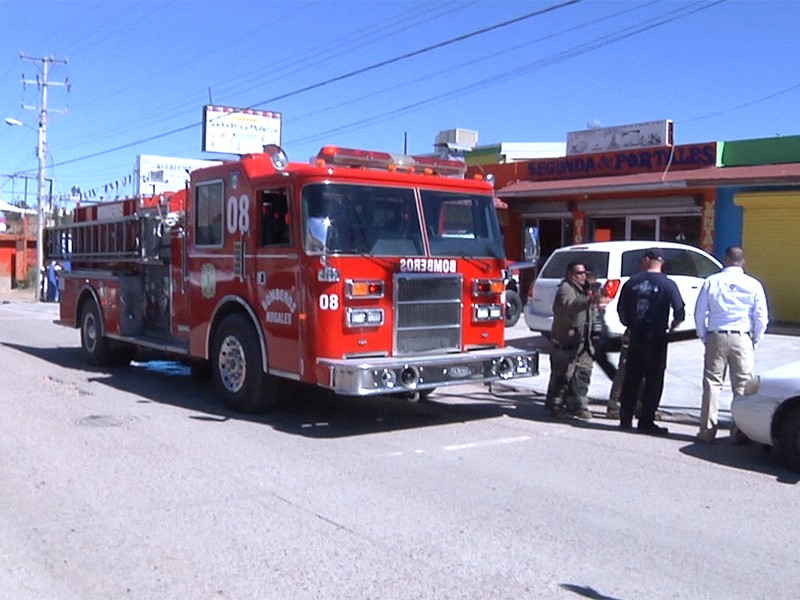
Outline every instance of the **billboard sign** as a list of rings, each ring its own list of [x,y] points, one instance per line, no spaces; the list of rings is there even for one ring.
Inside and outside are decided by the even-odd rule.
[[[281,113],[248,109],[208,105],[204,107],[203,130],[203,151],[241,155],[253,153],[261,153],[264,146],[272,144],[280,146],[281,138]]]
[[[572,132],[567,133],[567,155],[586,154],[641,148],[673,146],[673,123],[670,119],[640,123]]]

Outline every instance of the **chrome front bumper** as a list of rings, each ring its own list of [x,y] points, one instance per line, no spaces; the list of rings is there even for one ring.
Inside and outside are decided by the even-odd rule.
[[[433,355],[335,360],[331,359],[318,359],[318,371],[321,385],[343,395],[408,394],[444,386],[471,383],[502,381],[538,375],[538,352],[512,348],[500,349],[480,350],[457,354],[441,354]]]

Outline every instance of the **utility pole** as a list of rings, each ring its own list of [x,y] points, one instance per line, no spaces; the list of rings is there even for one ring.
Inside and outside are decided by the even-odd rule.
[[[24,110],[37,110],[39,114],[37,155],[38,161],[37,225],[37,254],[36,287],[35,295],[37,300],[45,300],[42,296],[44,288],[43,283],[44,248],[45,198],[45,178],[47,143],[48,86],[53,85],[63,86],[69,91],[69,82],[57,83],[49,81],[49,72],[51,64],[68,64],[66,59],[60,60],[49,56],[38,58],[20,54],[21,59],[41,64],[41,79],[38,75],[35,80],[26,79],[23,74],[23,87],[27,84],[36,84],[41,93],[38,106],[23,105]]]

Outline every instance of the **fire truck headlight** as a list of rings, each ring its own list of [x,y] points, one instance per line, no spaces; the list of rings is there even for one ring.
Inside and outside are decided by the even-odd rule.
[[[499,304],[493,304],[489,305],[475,305],[473,314],[474,316],[474,320],[479,322],[484,321],[491,321],[502,320],[504,316],[503,306]]]
[[[352,328],[359,327],[374,327],[383,325],[384,321],[384,313],[383,309],[377,308],[348,308],[346,312],[346,318],[347,326]]]

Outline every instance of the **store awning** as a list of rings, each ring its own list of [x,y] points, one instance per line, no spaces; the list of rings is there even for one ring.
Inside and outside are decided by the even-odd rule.
[[[34,215],[36,214],[36,210],[30,209],[21,208],[10,204],[0,199],[0,212],[9,212],[14,213]]]

